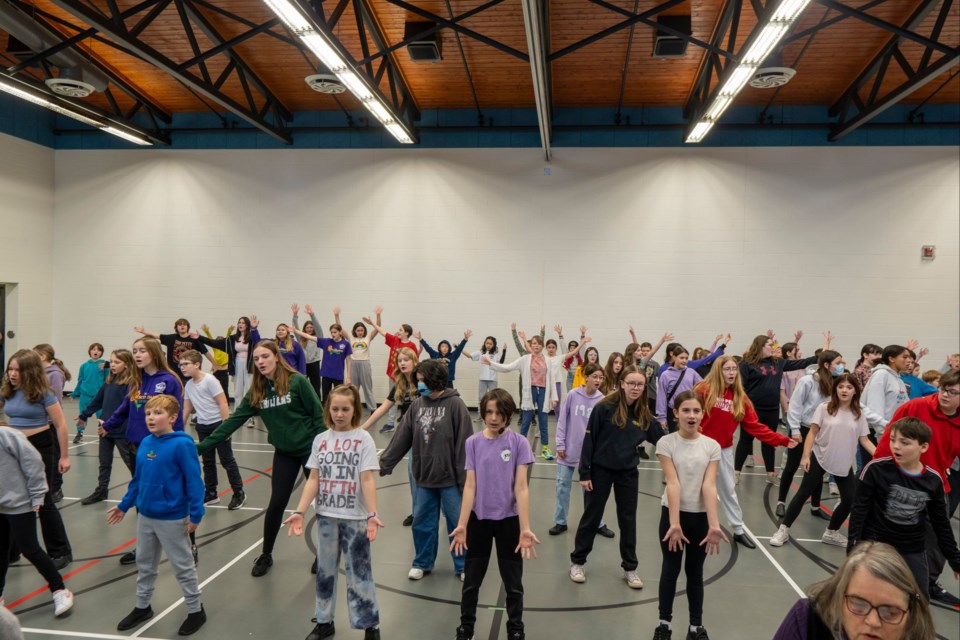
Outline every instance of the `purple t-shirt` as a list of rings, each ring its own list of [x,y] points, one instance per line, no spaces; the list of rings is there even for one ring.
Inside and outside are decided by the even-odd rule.
[[[465,445],[466,453],[465,469],[475,471],[476,479],[476,495],[473,510],[479,520],[501,520],[518,515],[514,484],[518,465],[532,464],[534,459],[530,446],[525,438],[516,432],[508,430],[501,436],[492,440],[485,437],[482,431],[468,438]]]
[[[352,348],[349,341],[344,339],[334,340],[331,338],[318,338],[318,347],[322,352],[323,356],[320,371],[320,376],[340,380],[344,380],[345,359],[352,354]]]

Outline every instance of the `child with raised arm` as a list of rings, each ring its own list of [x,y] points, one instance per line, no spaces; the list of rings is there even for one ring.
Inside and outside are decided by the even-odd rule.
[[[213,357],[197,334],[190,335],[191,324],[186,318],[179,318],[174,323],[175,333],[165,334],[145,330],[143,326],[135,326],[134,330],[141,334],[158,340],[166,349],[166,358],[169,369],[179,375],[178,366],[181,355],[191,349],[198,351],[209,361],[213,369],[216,370],[216,363]],[[180,374],[181,382],[185,382],[186,378]]]
[[[404,348],[410,349],[419,356],[419,345],[409,340],[413,333],[413,328],[408,324],[402,324],[395,334],[388,333],[382,327],[380,322],[374,323],[370,317],[364,316],[362,321],[372,326],[375,331],[383,335],[386,344],[390,349],[388,356],[386,374],[389,380],[389,387],[392,391],[395,385],[394,376],[397,365],[397,356],[400,350]],[[396,405],[390,408],[387,417],[387,423],[380,429],[381,433],[392,431],[395,425]],[[379,320],[381,308],[376,314]]]
[[[494,389],[481,397],[480,410],[485,430],[469,437],[466,442],[466,479],[458,525],[450,535],[452,541],[450,547],[457,555],[466,555],[461,607],[461,622],[456,631],[456,640],[473,640],[479,591],[488,567],[493,544],[496,543],[499,570],[506,596],[508,640],[524,640],[523,609],[522,561],[536,556],[535,544],[540,542],[530,528],[529,511],[528,470],[535,460],[525,438],[508,428],[517,407],[509,393],[501,389]]]
[[[359,428],[362,408],[358,389],[351,385],[340,385],[329,392],[324,410],[324,421],[330,428],[314,438],[307,467],[311,470],[296,510],[283,523],[290,525],[288,535],[303,535],[304,513],[311,504],[315,505],[317,526],[316,625],[307,640],[319,640],[335,634],[334,618],[339,567],[342,555],[347,586],[348,606],[351,628],[365,630],[364,640],[380,640],[379,617],[372,567],[370,543],[376,540],[378,529],[384,527],[377,514],[376,477],[379,467],[375,443],[367,431]]]
[[[470,354],[471,359],[476,362],[480,362],[482,357],[485,356],[496,362],[503,364],[506,356],[507,347],[499,348],[498,343],[496,338],[492,336],[487,336],[484,341],[482,349],[474,352]],[[497,372],[488,365],[481,363],[480,370],[478,377],[478,416],[474,422],[480,422],[483,420],[479,416],[479,399],[483,397],[487,392],[497,388],[498,378]]]
[[[378,408],[373,392],[372,370],[370,359],[370,343],[379,332],[375,327],[370,332],[364,323],[358,321],[353,324],[349,338],[350,345],[352,350],[350,380],[361,390],[366,408],[372,413]],[[341,324],[340,315],[341,310],[339,306],[333,309],[335,324]],[[374,309],[377,325],[381,324],[382,307],[378,306]]]
[[[458,343],[456,347],[452,347],[450,342],[446,340],[441,340],[438,344],[436,350],[423,340],[420,332],[414,332],[414,336],[429,355],[431,359],[438,359],[446,364],[448,372],[448,388],[454,388],[457,362],[462,354],[467,342],[472,335],[472,331],[468,329],[464,333],[463,339]]]
[[[339,323],[329,325],[330,338],[323,337],[322,332],[318,335],[312,335],[293,329],[294,333],[308,341],[315,342],[323,357],[320,366],[321,394],[321,401],[325,401],[328,394],[336,386],[351,383],[351,364],[352,348],[350,343],[345,337],[342,327]]]
[[[302,326],[302,332],[307,335],[300,337],[300,344],[305,349],[306,375],[311,384],[317,392],[318,396],[322,394],[320,370],[323,354],[315,338],[324,337],[322,327],[316,317],[312,307],[308,304],[303,307],[309,318]],[[301,328],[299,321],[299,306],[296,302],[291,307],[293,329],[299,332]],[[310,340],[309,335],[314,338]]]
[[[138,572],[135,608],[116,625],[119,631],[130,630],[154,616],[150,604],[158,571],[161,550],[165,553],[184,595],[188,616],[179,629],[179,635],[192,635],[206,622],[189,535],[195,532],[204,514],[203,499],[204,490],[193,438],[188,434],[173,429],[180,417],[180,405],[173,396],[157,395],[148,400],[144,408],[149,435],[144,438],[138,450],[135,475],[119,505],[110,508],[107,513],[107,523],[119,524],[129,509],[136,506],[138,512],[136,561]]]

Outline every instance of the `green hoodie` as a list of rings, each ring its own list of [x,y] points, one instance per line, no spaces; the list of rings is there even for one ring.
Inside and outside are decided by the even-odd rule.
[[[290,389],[284,397],[277,397],[273,381],[268,381],[269,389],[266,397],[257,408],[250,404],[250,392],[246,394],[231,416],[197,446],[197,451],[201,454],[213,448],[243,426],[251,417],[260,416],[268,430],[268,442],[281,453],[296,456],[309,454],[314,438],[325,430],[322,404],[306,377],[300,374],[293,374],[290,379]]]

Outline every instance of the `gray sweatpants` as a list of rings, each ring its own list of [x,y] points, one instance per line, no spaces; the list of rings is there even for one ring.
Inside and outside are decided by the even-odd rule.
[[[734,446],[722,448],[716,483],[719,501],[721,509],[728,520],[735,534],[742,534],[744,530],[743,516],[736,492],[734,468]]]
[[[373,393],[373,388],[371,364],[369,360],[351,360],[351,379],[354,385],[359,387],[362,391],[363,396],[366,408],[372,412],[376,410],[377,406]]]
[[[161,520],[150,518],[140,514],[138,518],[138,537],[136,555],[138,574],[136,590],[137,602],[135,607],[143,609],[149,606],[154,590],[162,549],[166,554],[175,576],[183,592],[188,613],[195,613],[201,610],[201,594],[198,584],[197,572],[192,556],[190,540],[186,530],[186,519],[178,520]]]

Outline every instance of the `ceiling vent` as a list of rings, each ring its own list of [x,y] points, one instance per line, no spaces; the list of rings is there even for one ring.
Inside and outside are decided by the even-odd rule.
[[[407,50],[413,62],[437,62],[442,60],[442,50],[439,31],[435,30],[431,33],[408,43]],[[427,30],[438,26],[433,22],[405,22],[404,40],[408,40]]]
[[[757,70],[752,78],[749,82],[749,86],[760,89],[769,89],[781,87],[789,82],[796,74],[796,70],[786,67],[764,67]]]
[[[325,94],[340,94],[345,92],[346,88],[336,76],[331,74],[315,74],[306,77],[305,82],[314,91]]]
[[[83,98],[88,96],[96,91],[96,86],[83,80],[83,69],[78,67],[59,69],[59,77],[46,79],[45,83],[50,90],[59,95],[75,98]]]
[[[654,42],[653,57],[668,58],[683,57],[687,49],[687,41],[674,34],[658,29]],[[674,31],[682,33],[688,36],[692,34],[691,15],[662,15],[657,17],[658,24],[670,28]]]

